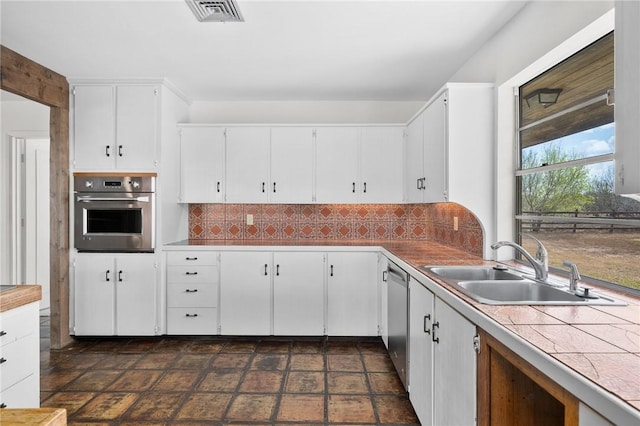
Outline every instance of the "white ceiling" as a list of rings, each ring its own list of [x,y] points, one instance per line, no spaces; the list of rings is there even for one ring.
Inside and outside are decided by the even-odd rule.
[[[61,1],[1,0],[1,44],[69,78],[166,78],[193,100],[217,101],[230,100],[358,100],[407,101],[426,100],[463,65],[470,56],[525,5],[526,1],[493,0],[449,1],[420,0],[408,1],[327,0],[305,1],[236,0],[245,21],[241,23],[199,23],[184,0],[84,1]]]

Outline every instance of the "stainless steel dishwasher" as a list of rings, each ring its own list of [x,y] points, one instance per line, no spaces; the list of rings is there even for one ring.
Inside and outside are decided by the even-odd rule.
[[[407,390],[408,348],[408,274],[400,267],[389,260],[387,271],[388,305],[388,347],[391,359],[406,391]]]

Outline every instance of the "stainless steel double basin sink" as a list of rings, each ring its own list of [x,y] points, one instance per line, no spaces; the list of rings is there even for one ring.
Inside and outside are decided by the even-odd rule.
[[[567,286],[561,287],[537,281],[524,276],[520,272],[500,266],[423,266],[422,269],[444,281],[474,300],[484,304],[501,305],[625,305],[626,303],[609,297],[581,289],[571,292]]]

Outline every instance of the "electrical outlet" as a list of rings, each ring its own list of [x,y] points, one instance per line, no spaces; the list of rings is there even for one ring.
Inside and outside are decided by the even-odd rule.
[[[453,229],[454,231],[458,231],[458,217],[456,216],[454,216],[453,221]]]
[[[254,216],[251,214],[247,214],[246,219],[246,224],[249,225],[249,226],[254,224]]]

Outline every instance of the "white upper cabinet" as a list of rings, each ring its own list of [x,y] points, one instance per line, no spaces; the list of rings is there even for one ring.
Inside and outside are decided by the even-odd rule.
[[[72,88],[73,116],[72,134],[74,151],[73,156],[73,167],[77,170],[128,170],[136,171],[155,170],[157,166],[157,151],[159,124],[159,87],[155,85],[77,85]]]
[[[424,145],[423,141],[424,129],[424,112],[422,112],[407,126],[407,138],[405,152],[405,195],[406,201],[411,203],[422,202],[424,195],[424,191],[422,190],[424,173]]]
[[[638,48],[640,40],[640,3],[636,2],[617,0],[615,4],[615,131],[615,165],[616,169],[615,188],[615,193],[628,195],[635,194],[634,198],[640,200],[640,77],[640,49]]]
[[[181,173],[180,196],[180,203],[219,203],[224,201],[224,178],[225,154],[225,127],[214,127],[204,126],[202,127],[180,127],[180,169]]]
[[[270,139],[270,129],[266,127],[229,127],[226,131],[226,172],[227,176],[226,189],[226,201],[233,203],[268,203],[269,167]]]
[[[269,190],[269,201],[273,203],[312,203],[313,190],[313,127],[276,127],[271,129],[270,171]]]
[[[316,202],[321,203],[366,203],[397,202],[402,200],[402,171],[403,127],[382,127],[322,127],[317,129],[316,144]]]
[[[226,202],[249,203],[312,203],[313,185],[313,129],[306,127],[229,127],[226,131],[226,167],[227,171],[226,194]]]
[[[361,132],[360,157],[360,189],[359,198],[360,202],[371,203],[392,203],[401,202],[403,198],[402,186],[403,182],[402,163],[404,127],[362,127]]]
[[[475,212],[478,204],[490,204],[491,196],[493,165],[493,87],[487,84],[448,84],[408,126],[407,148],[405,158],[405,183],[406,201],[411,202],[440,202],[453,201],[464,205]]]
[[[353,203],[357,201],[358,173],[358,128],[352,127],[321,127],[316,130],[316,202],[321,203]]]

